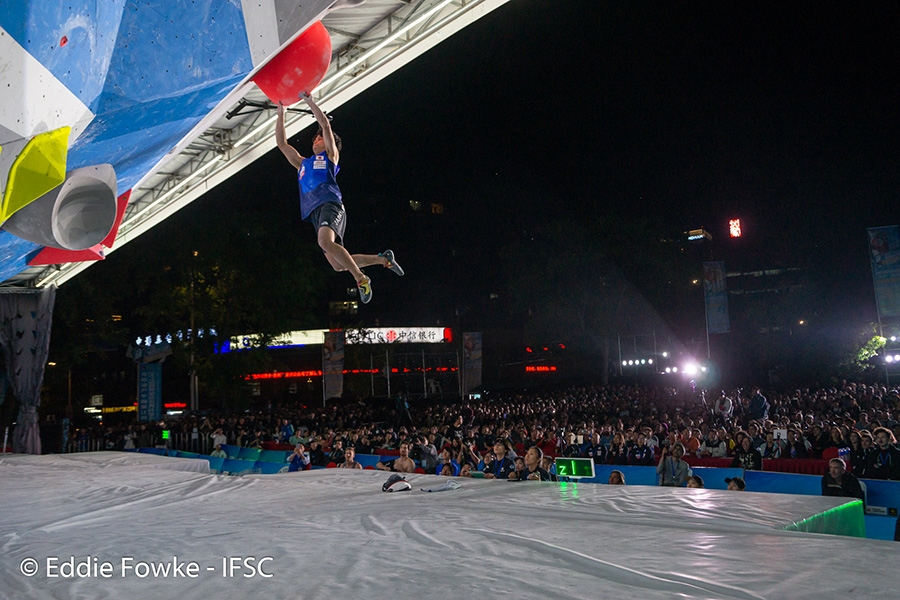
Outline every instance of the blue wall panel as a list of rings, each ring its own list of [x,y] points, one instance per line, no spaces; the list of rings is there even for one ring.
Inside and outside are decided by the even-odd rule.
[[[42,0],[3,0],[0,4],[0,24],[22,46],[85,104],[93,109],[92,103],[100,96],[106,78],[126,0],[71,0],[61,3]]]
[[[810,495],[821,496],[821,476],[755,471],[745,471],[744,478],[747,484],[747,490],[757,492],[788,493],[802,495]]]

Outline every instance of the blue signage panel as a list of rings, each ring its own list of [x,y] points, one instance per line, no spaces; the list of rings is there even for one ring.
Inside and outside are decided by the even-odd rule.
[[[154,421],[160,419],[162,410],[161,387],[161,363],[140,363],[138,367],[138,421]]]

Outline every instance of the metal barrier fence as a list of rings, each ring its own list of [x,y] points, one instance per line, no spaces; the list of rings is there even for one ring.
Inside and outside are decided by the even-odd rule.
[[[211,438],[207,435],[190,433],[179,433],[171,432],[168,440],[158,440],[150,447],[156,447],[202,454],[208,454],[214,449]],[[102,437],[93,437],[69,439],[65,445],[65,453],[93,452],[107,450],[123,450],[123,441],[104,436]],[[134,448],[139,447],[139,439],[135,438],[132,443]]]

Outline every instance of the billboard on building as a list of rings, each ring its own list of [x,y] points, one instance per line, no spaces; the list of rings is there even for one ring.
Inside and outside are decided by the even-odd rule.
[[[380,327],[378,328],[371,328],[349,329],[345,331],[347,344],[423,343],[444,343],[452,341],[452,332],[450,328],[432,327]]]
[[[463,383],[463,391],[468,392],[482,385],[482,332],[468,332],[463,334],[463,374],[464,378]]]
[[[724,262],[704,262],[704,294],[706,309],[708,332],[714,334],[730,332],[730,324],[726,286],[726,276]]]
[[[154,421],[160,419],[162,410],[161,391],[162,363],[138,363],[138,421]]]
[[[451,328],[433,327],[378,327],[372,328],[347,329],[344,333],[345,344],[426,343],[448,343],[452,341],[452,332]],[[323,344],[329,330],[323,329],[293,331],[278,335],[267,344],[267,348],[271,349],[297,347],[311,345]],[[258,345],[263,338],[258,333],[237,336],[219,346],[217,351],[221,353],[249,349]]]
[[[344,334],[340,331],[330,331],[325,333],[322,352],[323,370],[323,399],[342,397],[343,393],[344,341]]]
[[[900,317],[900,226],[871,227],[867,230],[873,281],[879,320]]]

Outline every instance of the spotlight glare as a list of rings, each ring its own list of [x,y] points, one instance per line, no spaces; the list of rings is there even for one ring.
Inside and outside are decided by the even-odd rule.
[[[678,372],[678,368],[677,367],[673,367],[672,370],[673,373],[677,373]]]
[[[653,359],[649,359],[648,361],[649,362],[647,363],[652,365],[653,363]]]
[[[893,357],[895,361],[900,362],[900,355],[894,355],[894,357]]]
[[[889,363],[893,362],[893,357],[894,356],[889,355],[885,356],[885,360],[888,364]]]
[[[646,360],[645,359],[641,359],[640,363],[642,364],[646,364]]]
[[[623,366],[627,366],[627,361],[623,360],[622,363]]]
[[[688,364],[683,367],[683,372],[688,375],[694,375],[696,374],[698,369],[696,365],[692,364]]]
[[[664,351],[662,354],[663,358],[668,357],[668,352]]]
[[[665,371],[666,373],[670,373],[672,372],[671,367],[666,367]]]

